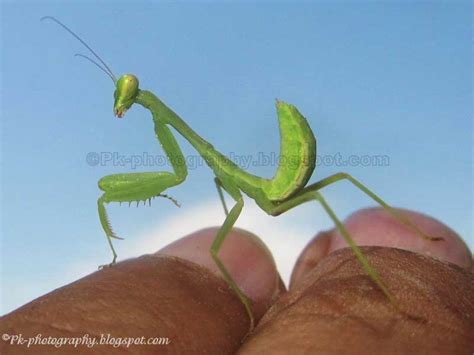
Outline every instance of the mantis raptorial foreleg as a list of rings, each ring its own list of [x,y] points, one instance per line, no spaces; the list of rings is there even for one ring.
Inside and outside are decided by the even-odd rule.
[[[116,236],[110,225],[107,213],[105,208],[105,204],[111,202],[127,202],[129,203],[142,201],[146,202],[155,197],[164,197],[169,199],[178,206],[177,201],[162,192],[171,187],[180,184],[185,178],[187,174],[187,168],[184,162],[184,157],[174,137],[168,127],[160,121],[158,119],[155,123],[155,131],[170,162],[175,173],[165,172],[153,172],[121,174],[116,174],[103,177],[99,182],[99,187],[105,192],[98,200],[98,212],[100,221],[106,235],[108,243],[111,249],[113,256],[112,265],[116,262],[117,255],[112,242],[112,238],[123,239]]]

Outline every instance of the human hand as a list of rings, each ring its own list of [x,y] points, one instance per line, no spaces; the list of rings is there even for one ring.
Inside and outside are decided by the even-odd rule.
[[[241,344],[248,329],[248,318],[242,305],[220,277],[208,251],[216,229],[206,229],[179,240],[153,255],[124,261],[111,268],[99,271],[42,297],[3,317],[1,326],[2,334],[22,334],[24,338],[33,337],[40,333],[45,337],[82,337],[87,334],[100,340],[101,334],[119,340],[142,338],[149,339],[160,337],[169,338],[169,345],[135,345],[116,347],[112,345],[96,345],[89,348],[85,345],[56,347],[44,345],[31,346],[28,350],[33,353],[122,353],[144,354],[155,353],[189,353],[230,354],[239,351],[243,354],[262,353],[405,353],[409,351],[455,353],[471,353],[474,347],[472,318],[474,314],[472,295],[474,290],[470,252],[454,232],[435,220],[410,212],[410,217],[430,235],[443,235],[444,242],[426,242],[392,220],[379,209],[358,211],[346,221],[346,227],[359,244],[394,246],[428,253],[458,265],[444,263],[406,251],[375,247],[363,248],[366,255],[395,296],[405,314],[395,309],[362,270],[349,249],[340,250],[326,257],[328,253],[344,246],[336,232],[322,232],[307,247],[295,266],[289,292],[285,293],[270,253],[257,237],[236,228],[226,240],[220,255],[238,285],[254,302],[254,312],[257,319],[264,317],[254,332]],[[1,354],[25,353],[25,345],[8,345],[8,341],[2,341],[0,349]]]

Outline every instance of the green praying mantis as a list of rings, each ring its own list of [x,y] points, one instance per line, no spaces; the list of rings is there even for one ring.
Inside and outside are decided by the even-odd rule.
[[[406,217],[391,207],[362,183],[347,173],[338,173],[308,185],[315,168],[316,152],[316,139],[306,119],[293,105],[277,100],[276,107],[279,122],[280,138],[280,156],[287,159],[281,159],[275,175],[269,179],[250,174],[240,168],[189,127],[187,123],[150,91],[140,89],[137,77],[131,74],[126,74],[117,79],[108,66],[79,36],[54,17],[47,16],[42,18],[56,22],[83,44],[100,63],[83,54],[75,54],[90,61],[107,74],[113,80],[115,87],[113,112],[120,119],[135,103],[151,111],[156,136],[172,166],[172,171],[114,174],[101,178],[98,184],[103,193],[97,202],[99,218],[113,255],[113,260],[109,265],[115,264],[117,257],[112,241],[119,238],[111,228],[105,205],[112,202],[145,202],[157,197],[165,197],[177,204],[175,200],[163,192],[184,182],[187,176],[187,168],[183,154],[170,128],[182,135],[202,157],[215,175],[215,183],[226,217],[211,246],[210,253],[225,280],[243,304],[250,319],[250,330],[254,329],[254,318],[251,306],[251,301],[240,289],[219,257],[219,252],[229,232],[237,220],[244,206],[243,194],[254,200],[259,207],[269,215],[277,216],[309,201],[319,202],[354,253],[361,266],[392,304],[396,304],[395,298],[359,248],[320,192],[322,188],[343,180],[348,181],[380,205],[397,220],[411,229],[422,238],[431,241],[436,241],[444,239],[427,235]],[[224,200],[224,191],[234,200],[235,204],[229,210]]]

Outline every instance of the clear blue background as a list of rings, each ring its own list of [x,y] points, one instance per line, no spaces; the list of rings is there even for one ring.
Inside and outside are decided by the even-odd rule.
[[[129,72],[140,77],[141,87],[153,91],[223,153],[250,154],[278,152],[278,129],[274,106],[275,97],[295,104],[308,119],[318,139],[318,155],[388,155],[390,166],[318,166],[313,180],[344,170],[355,175],[395,206],[419,210],[440,219],[464,237],[473,248],[472,229],[472,9],[470,2],[420,3],[385,2],[291,3],[164,4],[145,2],[124,3],[114,2],[69,4],[2,2],[2,109],[1,113],[2,135],[2,314],[68,281],[63,275],[67,266],[90,258],[106,262],[111,258],[96,213],[97,179],[110,173],[131,171],[131,166],[90,166],[85,162],[88,152],[117,152],[123,155],[160,153],[148,112],[135,106],[122,121],[112,117],[113,87],[111,80],[87,62],[72,56],[75,52],[88,53],[74,38],[52,22],[39,22],[40,16],[51,15],[59,18],[87,40],[113,68],[117,76]],[[130,209],[110,206],[113,223],[119,234],[131,237],[121,247],[135,235],[178,212],[169,203],[161,202],[151,208]],[[185,207],[218,198],[208,168],[191,169],[188,182],[171,192]],[[341,218],[373,202],[345,183],[327,189],[328,200],[343,200],[347,202],[338,212]],[[271,177],[276,166],[252,166],[251,172]],[[195,153],[183,139],[179,139],[186,155]],[[315,232],[322,227],[306,221]]]

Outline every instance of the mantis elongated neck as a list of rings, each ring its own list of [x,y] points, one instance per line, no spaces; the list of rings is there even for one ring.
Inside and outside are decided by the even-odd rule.
[[[168,107],[157,97],[151,92],[144,90],[140,90],[135,102],[143,106],[151,111],[153,116],[153,119],[169,124],[185,138],[205,159],[209,152],[210,151],[215,151],[212,145],[201,137],[190,127],[174,112]]]
[[[254,190],[257,194],[256,186],[261,186],[266,180],[242,170],[238,166],[225,156],[219,152],[208,142],[202,138],[186,124],[183,120],[152,93],[148,91],[139,91],[135,102],[143,106],[151,111],[156,125],[169,124],[189,142],[198,152],[218,177],[222,173],[226,175],[232,175],[237,184],[250,194]],[[172,135],[171,138],[174,142],[175,148],[181,153]],[[175,170],[182,170],[182,166],[175,164]],[[166,150],[166,146],[161,142],[164,149]],[[182,176],[187,174],[183,171]]]

